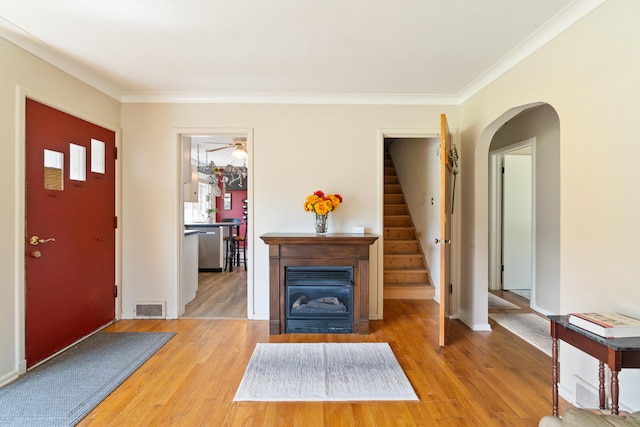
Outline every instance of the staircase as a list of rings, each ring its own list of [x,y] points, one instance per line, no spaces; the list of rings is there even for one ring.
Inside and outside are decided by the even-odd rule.
[[[383,275],[384,285],[384,299],[432,299],[435,292],[430,280],[429,271],[419,242],[416,238],[416,234],[393,163],[389,153],[385,151],[384,198],[384,269]]]

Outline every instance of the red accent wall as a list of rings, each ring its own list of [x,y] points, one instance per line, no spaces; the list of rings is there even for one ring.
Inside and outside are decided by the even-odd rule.
[[[231,209],[227,210],[223,209],[224,201],[223,196],[216,198],[216,207],[218,210],[216,218],[217,221],[220,221],[225,218],[238,218],[243,219],[243,205],[246,204],[242,201],[247,198],[247,190],[241,191],[228,191],[231,195]],[[241,235],[244,235],[244,230],[245,224],[241,228]]]

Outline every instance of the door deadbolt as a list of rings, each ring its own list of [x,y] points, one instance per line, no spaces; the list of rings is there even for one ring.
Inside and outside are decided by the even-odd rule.
[[[55,241],[55,238],[49,238],[43,239],[39,237],[34,235],[29,239],[29,243],[34,246],[39,244],[41,243],[45,243]]]
[[[38,258],[42,256],[41,252],[36,250],[37,251],[31,251],[29,254],[30,257],[33,258]]]

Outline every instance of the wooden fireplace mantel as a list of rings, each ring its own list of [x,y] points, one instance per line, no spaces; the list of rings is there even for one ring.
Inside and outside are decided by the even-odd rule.
[[[323,236],[311,233],[268,233],[259,237],[269,246],[270,290],[270,316],[269,331],[271,335],[281,334],[285,332],[285,268],[291,266],[352,266],[354,270],[354,326],[354,333],[363,334],[369,334],[369,247],[379,238],[375,234],[356,234],[340,233],[328,234]]]

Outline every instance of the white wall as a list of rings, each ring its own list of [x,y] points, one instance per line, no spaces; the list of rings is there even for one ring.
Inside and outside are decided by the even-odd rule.
[[[640,192],[637,187],[637,160],[640,156],[640,129],[637,125],[637,101],[640,90],[640,57],[637,53],[640,45],[640,27],[636,24],[640,11],[640,1],[608,1],[462,105],[460,123],[462,158],[473,163],[473,174],[468,166],[463,177],[464,230],[463,240],[461,313],[470,325],[486,321],[481,293],[486,294],[487,284],[488,164],[486,155],[494,132],[524,105],[545,101],[557,111],[560,123],[560,261],[560,289],[559,313],[579,311],[617,311],[640,317],[640,286],[636,285],[638,244],[640,237]],[[578,375],[593,385],[598,383],[591,357],[572,350],[569,346],[561,345],[561,393],[572,401]],[[621,404],[640,410],[640,393],[637,389],[640,371],[631,370],[621,373]]]
[[[4,202],[0,206],[0,282],[0,360],[0,384],[12,380],[24,367],[24,235],[25,231],[24,216],[25,203],[24,158],[24,99],[26,95],[41,102],[118,132],[121,104],[0,38],[0,61],[3,65],[0,69],[0,144],[2,148],[0,159],[0,189]]]
[[[312,216],[301,208],[305,197],[318,189],[342,194],[344,202],[330,217],[330,232],[351,232],[353,226],[364,226],[367,232],[382,235],[382,206],[383,152],[379,134],[386,129],[431,129],[438,133],[440,113],[449,113],[451,129],[457,129],[457,107],[421,106],[255,105],[160,104],[126,104],[122,106],[123,148],[123,286],[127,291],[123,295],[123,317],[132,317],[135,301],[168,300],[168,313],[176,312],[172,301],[179,274],[178,259],[180,230],[178,182],[179,152],[177,134],[197,130],[218,135],[220,129],[248,129],[252,136],[248,144],[250,172],[249,211],[251,249],[248,278],[251,319],[268,319],[268,248],[258,236],[270,232],[313,232]],[[380,293],[382,287],[376,243],[372,251],[370,318],[378,318],[382,312]]]

